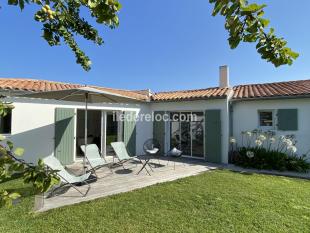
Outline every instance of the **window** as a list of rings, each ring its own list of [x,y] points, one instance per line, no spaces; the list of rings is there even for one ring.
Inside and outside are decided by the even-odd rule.
[[[271,110],[261,110],[263,111],[259,111],[259,127],[273,128],[274,126],[274,122],[273,111]]]
[[[12,112],[10,109],[5,116],[0,116],[0,134],[10,134],[11,132],[11,124]]]

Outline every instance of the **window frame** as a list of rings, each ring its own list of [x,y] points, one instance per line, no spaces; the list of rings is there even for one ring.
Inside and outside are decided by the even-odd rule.
[[[257,113],[258,117],[258,127],[259,129],[268,130],[274,130],[276,126],[276,114],[275,109],[259,109]],[[264,112],[271,112],[272,114],[272,126],[262,126],[261,123],[261,118],[260,114]]]

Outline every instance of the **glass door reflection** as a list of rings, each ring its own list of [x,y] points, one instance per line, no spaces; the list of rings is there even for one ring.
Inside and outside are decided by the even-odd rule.
[[[204,157],[204,116],[203,112],[170,112],[170,149],[174,148],[174,147],[183,151],[183,155],[186,156],[202,158]]]

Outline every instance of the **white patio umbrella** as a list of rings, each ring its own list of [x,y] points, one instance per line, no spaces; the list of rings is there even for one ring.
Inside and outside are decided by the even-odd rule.
[[[17,97],[37,98],[42,99],[50,99],[62,101],[81,102],[85,102],[85,133],[84,138],[85,142],[85,155],[83,158],[83,168],[85,173],[86,162],[85,158],[87,154],[87,143],[88,131],[87,133],[88,125],[88,121],[87,117],[88,109],[88,103],[118,103],[139,102],[139,100],[129,97],[118,94],[112,93],[113,92],[103,91],[95,88],[84,86],[86,87],[75,88],[56,91],[52,91],[32,93],[20,95]]]

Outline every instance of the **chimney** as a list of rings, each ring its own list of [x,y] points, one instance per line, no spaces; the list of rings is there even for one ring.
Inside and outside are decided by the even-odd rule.
[[[226,65],[222,66],[220,66],[219,69],[219,87],[221,88],[225,88],[229,87],[229,67]]]

